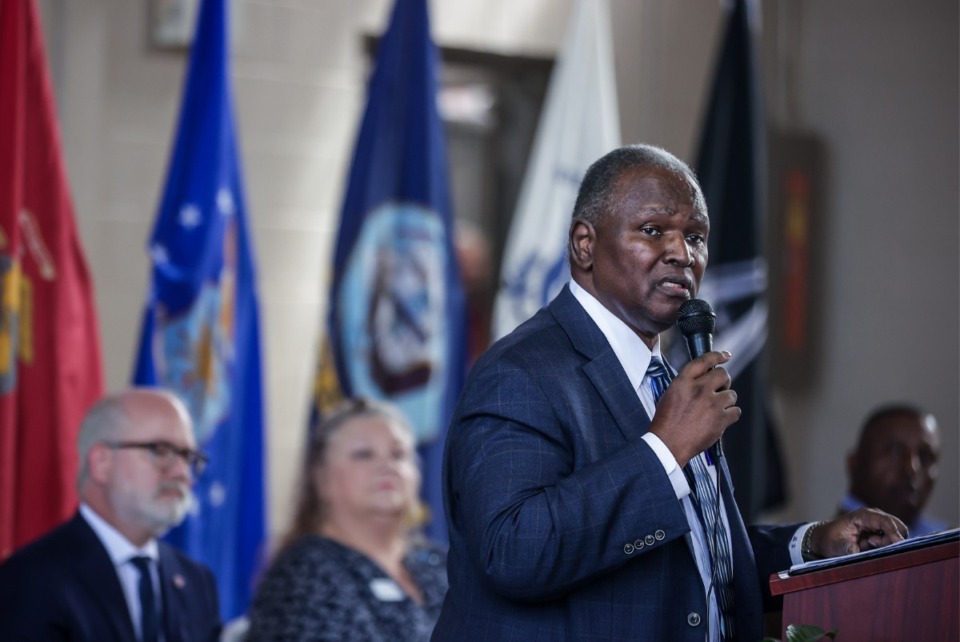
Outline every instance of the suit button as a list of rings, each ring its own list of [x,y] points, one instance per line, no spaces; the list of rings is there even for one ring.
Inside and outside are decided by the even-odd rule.
[[[628,555],[632,554],[633,553],[635,549],[633,545],[634,544],[628,543],[624,545],[624,553]]]
[[[634,547],[638,550],[643,548],[645,544],[644,543],[643,539],[638,538],[634,543]]]
[[[687,617],[687,622],[689,626],[694,627],[698,626],[701,622],[701,616],[695,612],[690,612]]]
[[[647,545],[651,545],[655,544],[655,537],[652,535],[647,535],[645,538],[645,542]]]
[[[662,529],[658,529],[657,531],[656,529],[654,536],[657,541],[661,541],[665,539],[665,533]]]

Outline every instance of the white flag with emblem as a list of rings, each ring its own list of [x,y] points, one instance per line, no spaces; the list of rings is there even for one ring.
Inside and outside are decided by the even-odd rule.
[[[494,311],[493,336],[499,338],[510,332],[553,298],[570,277],[567,259],[567,232],[580,181],[591,163],[621,144],[608,5],[606,0],[575,0],[564,41],[551,77],[544,107],[507,241],[501,272],[501,285]]]

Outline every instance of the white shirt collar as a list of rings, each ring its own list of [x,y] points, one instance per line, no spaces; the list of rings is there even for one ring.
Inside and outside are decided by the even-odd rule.
[[[662,358],[659,336],[651,350],[634,331],[605,307],[591,294],[573,280],[570,280],[570,291],[599,328],[611,346],[635,390],[640,388],[652,357]]]
[[[148,556],[157,564],[159,560],[158,545],[156,539],[151,539],[142,547],[137,547],[85,503],[81,503],[79,509],[82,516],[88,523],[104,546],[115,566],[119,566],[128,563],[133,556]]]

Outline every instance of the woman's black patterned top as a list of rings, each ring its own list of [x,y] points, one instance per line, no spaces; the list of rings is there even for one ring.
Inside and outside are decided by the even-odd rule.
[[[385,642],[428,641],[440,611],[447,584],[445,551],[435,544],[424,542],[415,544],[403,562],[422,594],[423,605],[416,604],[377,564],[359,552],[321,536],[306,536],[280,555],[268,570],[259,587],[249,612],[250,625],[246,642],[280,641],[287,642],[329,641]]]

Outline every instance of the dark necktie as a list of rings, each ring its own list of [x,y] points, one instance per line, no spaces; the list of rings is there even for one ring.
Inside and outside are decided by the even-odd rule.
[[[136,556],[130,560],[141,574],[138,587],[141,611],[141,642],[158,642],[158,616],[150,568],[152,561],[148,556]]]
[[[717,489],[710,476],[702,454],[690,460],[685,470],[688,478],[692,480],[694,489],[692,497],[697,509],[707,542],[713,568],[712,581],[716,591],[720,611],[721,637],[725,640],[735,640],[733,604],[732,566],[726,526],[720,516]],[[670,374],[660,359],[653,357],[647,371],[656,404],[670,383]]]

